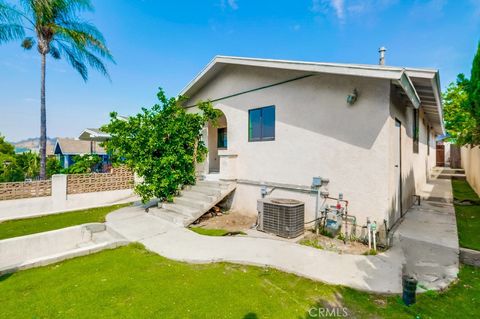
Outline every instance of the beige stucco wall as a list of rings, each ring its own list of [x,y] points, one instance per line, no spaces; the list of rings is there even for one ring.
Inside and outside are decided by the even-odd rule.
[[[473,189],[480,195],[480,147],[471,148],[467,146],[461,148],[461,160],[462,166],[465,170],[465,173],[467,177],[467,180]]]
[[[214,103],[215,107],[223,111],[227,119],[229,152],[236,154],[237,179],[305,185],[310,185],[313,176],[330,178],[329,191],[334,196],[341,192],[350,202],[350,213],[356,215],[360,223],[364,223],[367,217],[382,223],[388,210],[389,189],[385,186],[389,176],[387,152],[389,140],[389,81],[385,80],[326,75],[318,75],[227,99]],[[229,67],[202,89],[191,101],[214,99],[237,92],[293,78],[303,74],[298,72],[242,67]],[[269,105],[276,105],[276,141],[248,142],[248,110]],[[239,185],[234,200],[234,209],[256,215],[256,199],[260,197],[259,186]],[[285,193],[277,189],[271,196],[285,196],[306,201],[307,219],[314,216],[315,197],[295,192]],[[346,103],[346,97],[355,87],[359,92],[359,99],[352,107]],[[191,112],[198,111],[192,108]]]
[[[414,201],[414,195],[420,195],[421,190],[425,188],[427,181],[430,176],[431,169],[435,166],[436,162],[435,139],[435,133],[431,128],[429,136],[427,127],[429,124],[421,108],[419,111],[419,142],[418,153],[413,153],[413,107],[406,107],[405,104],[393,90],[390,106],[391,114],[388,125],[390,130],[389,166],[392,168],[389,171],[389,190],[390,195],[389,200],[391,208],[390,215],[393,215],[393,211],[395,206],[395,188],[396,184],[394,171],[396,139],[395,130],[395,118],[401,122],[401,166],[402,188],[402,210],[404,214],[412,205]],[[429,138],[430,142],[426,142]],[[427,146],[429,143],[429,151]]]
[[[427,136],[427,123],[422,110],[420,114],[420,131],[419,154],[413,154],[412,127],[413,116],[412,109],[401,103],[388,80],[332,75],[317,75],[215,102],[214,106],[223,111],[227,119],[229,154],[239,155],[228,160],[235,161],[237,179],[250,181],[284,183],[309,186],[314,175],[331,179],[328,188],[331,195],[336,197],[340,191],[350,203],[349,213],[357,217],[359,224],[365,224],[367,217],[382,225],[385,219],[391,227],[396,220],[392,212],[395,206],[394,146],[395,117],[402,121],[402,174],[403,186],[402,207],[404,212],[412,205],[414,197],[425,185],[431,168],[435,165],[435,135],[433,131]],[[191,98],[189,103],[209,99],[214,100],[228,95],[305,75],[300,72],[233,66],[229,66]],[[248,109],[276,105],[276,132],[274,141],[248,142]],[[256,215],[256,200],[261,197],[260,186],[240,183],[234,195],[233,209]],[[306,220],[314,218],[315,196],[307,193],[277,189],[269,196],[299,199],[306,202]],[[346,98],[355,88],[360,92],[358,100],[353,106],[346,104]],[[430,140],[430,152],[427,156],[427,138]],[[206,128],[204,132],[207,142],[210,138]],[[201,166],[207,174],[208,163]],[[190,108],[189,112],[197,112],[197,108]]]

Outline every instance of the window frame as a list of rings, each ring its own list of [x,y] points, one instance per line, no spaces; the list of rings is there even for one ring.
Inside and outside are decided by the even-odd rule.
[[[413,143],[413,153],[418,155],[419,151],[419,145],[420,127],[419,114],[419,110],[415,108],[413,108],[413,120],[412,131],[413,137],[412,135]]]
[[[266,105],[268,106],[259,107],[251,109],[248,110],[248,128],[247,126],[248,132],[248,142],[258,142],[271,141],[275,141],[276,135],[276,106],[274,105]],[[264,137],[263,134],[263,125],[264,127],[263,118],[263,110],[269,108],[273,108],[273,137]],[[252,138],[251,133],[252,133],[251,124],[251,113],[257,111],[261,111],[260,118],[260,138]]]
[[[217,149],[224,150],[228,149],[228,134],[227,127],[220,127],[222,128],[217,128]],[[222,129],[225,139],[222,141],[225,141],[225,146],[220,146],[220,132]]]

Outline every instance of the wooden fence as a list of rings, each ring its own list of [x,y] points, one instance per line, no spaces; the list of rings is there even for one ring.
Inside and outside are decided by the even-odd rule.
[[[134,176],[132,172],[124,168],[114,168],[111,173],[102,173],[80,174],[72,174],[67,176],[67,194],[73,194],[97,192],[130,189],[134,187]]]
[[[7,200],[29,198],[51,196],[52,186],[51,180],[42,180],[44,181],[20,182],[14,182],[0,183],[0,200]]]

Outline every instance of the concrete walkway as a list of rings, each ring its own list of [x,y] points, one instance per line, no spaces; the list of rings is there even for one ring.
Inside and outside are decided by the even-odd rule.
[[[459,247],[456,220],[453,204],[451,181],[447,179],[438,179],[434,178],[428,182],[422,194],[421,206],[415,205],[409,209],[402,222],[395,232],[393,245],[400,246],[405,256],[405,272],[416,277],[421,287],[434,290],[444,289],[457,278],[459,267]]]
[[[395,234],[392,248],[385,253],[373,256],[339,254],[300,245],[292,242],[266,238],[238,237],[212,237],[199,235],[185,228],[145,212],[139,207],[130,207],[121,209],[112,213],[107,216],[107,226],[121,234],[129,240],[141,242],[150,250],[170,259],[194,263],[229,262],[261,266],[267,266],[325,283],[343,285],[360,290],[377,293],[402,293],[401,277],[404,273],[413,274],[419,279],[420,287],[431,289],[442,289],[455,279],[458,271],[458,244],[455,219],[452,205],[445,202],[451,200],[451,191],[448,180],[435,180],[434,184],[428,185],[424,198],[443,197],[442,203],[425,199],[420,206],[411,207]]]
[[[341,255],[333,252],[325,251],[289,242],[264,238],[236,237],[212,237],[199,235],[189,230],[146,213],[139,207],[128,207],[107,215],[107,225],[130,240],[141,242],[150,250],[170,259],[194,263],[229,262],[261,266],[268,266],[304,277],[323,282],[348,286],[360,290],[379,293],[401,293],[401,278],[403,259],[400,249],[393,249],[386,253],[375,256],[349,255]]]

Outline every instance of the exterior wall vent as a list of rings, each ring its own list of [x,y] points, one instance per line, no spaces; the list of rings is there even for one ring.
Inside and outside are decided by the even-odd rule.
[[[259,213],[259,224],[257,228],[258,230],[274,234],[281,237],[288,238],[294,238],[304,234],[304,222],[305,214],[304,203],[300,201],[289,199],[268,198],[264,198],[257,201],[257,209]]]

